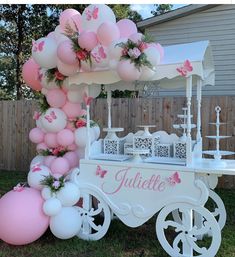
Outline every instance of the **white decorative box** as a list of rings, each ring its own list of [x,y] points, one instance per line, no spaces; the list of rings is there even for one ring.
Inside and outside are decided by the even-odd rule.
[[[115,139],[104,139],[104,153],[107,154],[123,154],[124,150],[124,144],[125,140]]]
[[[144,155],[144,156],[149,157],[149,156],[153,156],[154,152],[154,146],[158,144],[160,139],[160,137],[144,136],[134,136],[133,140],[134,146],[133,148],[136,149],[147,150],[145,149],[149,150],[149,154]]]
[[[131,143],[124,143],[124,155],[132,155],[126,150],[132,148],[133,148],[133,144]]]
[[[173,150],[173,154],[175,158],[184,159],[186,159],[186,142],[182,142],[178,141],[179,142],[174,142]]]
[[[160,157],[171,157],[171,153],[172,145],[170,144],[164,144],[158,143],[155,147],[155,156]]]

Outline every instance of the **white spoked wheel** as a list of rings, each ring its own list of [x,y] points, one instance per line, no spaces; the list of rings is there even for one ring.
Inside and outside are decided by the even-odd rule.
[[[217,222],[214,217],[206,208],[199,206],[192,205],[187,203],[176,203],[165,207],[161,210],[157,218],[156,225],[156,231],[158,239],[160,243],[166,252],[171,256],[177,257],[190,256],[211,257],[215,256],[219,248],[221,241],[221,233],[220,228]],[[198,228],[194,222],[193,216],[196,214],[202,216],[202,224]],[[209,232],[211,232],[211,237],[204,241],[198,239],[200,235],[204,235]],[[172,212],[178,209],[179,222],[175,221],[172,216]],[[165,233],[168,231],[170,233]]]
[[[210,210],[212,214],[215,218],[219,224],[221,231],[225,225],[227,216],[226,211],[224,204],[222,200],[217,193],[216,193],[212,190],[209,191],[209,197],[213,200],[214,204],[218,207],[214,207],[214,210],[212,211]]]
[[[106,203],[100,196],[93,192],[85,189],[86,190],[81,190],[82,192],[82,200],[78,208],[81,214],[82,220],[82,226],[77,236],[82,239],[87,240],[98,240],[102,238],[106,233],[109,227],[111,220],[111,212],[109,207]]]

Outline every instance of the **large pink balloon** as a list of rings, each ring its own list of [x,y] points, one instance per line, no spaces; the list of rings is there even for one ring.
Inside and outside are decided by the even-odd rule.
[[[64,155],[64,159],[65,157],[68,161],[70,165],[70,168],[74,168],[74,167],[78,166],[79,162],[78,156],[75,152],[71,151],[72,152],[68,152]]]
[[[51,162],[51,166],[50,167],[53,174],[60,174],[64,175],[65,174],[69,171],[70,167],[68,160],[62,157],[59,157],[55,159]]]
[[[40,128],[35,128],[31,129],[31,130],[29,134],[29,139],[34,143],[38,144],[43,142],[44,138],[44,134]]]
[[[71,130],[67,129],[64,129],[59,132],[58,131],[57,137],[57,141],[60,145],[65,147],[71,145],[73,142],[74,144],[74,134]]]
[[[78,43],[80,47],[87,50],[87,51],[91,51],[98,43],[98,40],[95,32],[88,31],[84,31],[79,35],[78,39]]]
[[[78,65],[78,60],[77,60],[75,52],[74,53],[72,42],[69,40],[68,40],[61,42],[58,46],[57,51],[57,55],[58,57],[61,61],[62,62],[69,65]]]
[[[58,108],[63,106],[66,102],[66,94],[60,89],[52,89],[48,91],[46,97],[48,104],[52,107]]]
[[[57,134],[55,133],[47,133],[44,138],[44,140],[46,144],[49,148],[55,148],[60,145],[58,143],[57,140]]]
[[[134,22],[128,19],[121,19],[121,20],[117,22],[117,25],[119,29],[120,33],[120,37],[123,38],[127,38],[131,35],[135,33],[137,33],[137,28]]]
[[[60,25],[62,30],[66,31],[66,27],[69,26],[75,31],[80,31],[81,27],[81,21],[82,23],[81,15],[77,10],[73,9],[65,9],[60,15],[59,19]]]
[[[136,68],[134,64],[135,63],[132,63],[128,60],[122,60],[124,61],[120,61],[117,66],[117,70],[118,74],[122,80],[127,81],[133,81],[138,80],[141,74],[141,71]]]
[[[40,68],[38,64],[31,58],[23,65],[22,70],[22,75],[25,82],[28,86],[34,90],[40,91],[42,88],[42,86],[40,82],[39,75],[39,68]]]
[[[36,190],[32,188],[25,188],[21,191],[11,191],[5,194],[0,200],[0,238],[4,241],[10,244],[17,245],[23,245],[28,244],[38,239],[45,232],[48,227],[49,223],[49,217],[44,214],[42,208],[44,201],[41,196],[40,191]]]
[[[56,159],[58,157],[54,156],[46,156],[44,159],[44,165],[48,167],[49,168],[50,168],[52,161]]]
[[[57,60],[57,67],[60,73],[61,73],[66,76],[71,76],[75,74],[79,71],[79,67],[77,63],[77,65],[69,65],[62,62],[58,59]]]
[[[66,115],[70,118],[74,118],[78,116],[80,116],[81,110],[81,104],[76,103],[66,102],[66,104],[64,105],[62,109]]]
[[[112,41],[119,39],[120,35],[120,33],[119,29],[117,25],[111,22],[103,22],[99,27],[97,31],[97,36],[99,41],[102,45],[106,46],[110,45]]]

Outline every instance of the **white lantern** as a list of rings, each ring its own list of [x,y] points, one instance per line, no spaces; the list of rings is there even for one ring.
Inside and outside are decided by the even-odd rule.
[[[50,222],[50,228],[52,233],[57,237],[61,239],[67,239],[71,238],[76,235],[79,231],[81,227],[81,217],[76,207],[63,207],[59,213],[55,216],[51,217]]]
[[[47,200],[46,200],[43,205],[43,212],[48,216],[54,216],[56,215],[61,211],[62,207],[60,200],[59,200],[56,198],[51,198]]]
[[[80,191],[78,187],[73,183],[69,182],[66,182],[62,188],[58,191],[56,195],[59,200],[61,201],[62,205],[67,207],[75,205],[79,200],[80,198]]]
[[[44,176],[49,176],[50,174],[50,169],[47,167],[43,165],[35,165],[37,166],[33,166],[31,170],[29,171],[27,179],[29,186],[34,188],[40,190],[43,188],[43,185],[41,185],[41,181],[46,177]]]
[[[44,129],[48,132],[56,133],[65,128],[67,124],[67,117],[66,115],[61,109],[57,108],[49,108],[43,116],[42,114],[42,119],[41,121]]]
[[[33,42],[32,52],[32,56],[36,63],[37,62],[38,63],[40,67],[48,69],[54,68],[56,67],[57,59],[57,45],[53,39],[49,38],[41,38],[36,41]]]

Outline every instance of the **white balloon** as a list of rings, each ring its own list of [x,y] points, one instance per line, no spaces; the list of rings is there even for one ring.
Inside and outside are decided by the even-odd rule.
[[[79,231],[81,227],[81,217],[78,211],[75,207],[63,207],[59,213],[55,216],[51,217],[50,222],[50,228],[52,233],[57,237],[61,239],[67,239],[71,238],[76,235]]]
[[[57,59],[57,46],[54,40],[50,38],[41,38],[34,42],[33,43],[32,52],[32,56],[36,63],[37,62],[38,63],[40,67],[48,69],[54,68],[56,67]]]
[[[85,91],[87,95],[91,97],[96,98],[98,95],[99,97],[99,95],[101,91],[101,85],[95,84],[91,84],[93,85],[88,88],[88,87],[87,85],[84,89],[84,93]]]
[[[85,147],[86,146],[87,138],[87,129],[86,127],[82,127],[80,128],[79,128],[74,131],[75,139],[75,143],[81,148]],[[95,136],[94,131],[91,127],[90,130],[90,141],[91,143],[95,141]]]
[[[30,164],[30,170],[34,165],[39,164],[43,164],[44,162],[45,157],[41,155],[36,155],[38,156],[35,156],[32,160]]]
[[[51,198],[53,194],[51,191],[49,187],[45,186],[41,191],[41,195],[44,200],[47,200]]]
[[[51,171],[50,170],[49,168],[43,165],[39,165],[37,171],[36,167],[34,172],[34,167],[29,171],[27,179],[29,186],[34,188],[40,190],[45,186],[41,185],[41,181],[46,177],[44,176],[49,176]]]
[[[109,68],[112,70],[116,70],[118,63],[118,61],[114,59],[110,59],[112,60],[109,60]]]
[[[67,207],[75,205],[79,200],[80,198],[80,192],[79,188],[75,184],[70,182],[66,182],[64,186],[58,191],[56,195],[59,200],[61,201],[62,205]]]
[[[85,155],[85,148],[78,148],[76,151],[77,154],[79,159],[84,159]]]
[[[37,121],[36,119],[36,126],[41,129],[44,133],[48,133],[47,132],[44,128],[42,122],[42,117],[41,115]]]
[[[111,22],[116,23],[116,18],[111,8],[106,5],[102,4],[91,4],[83,11],[82,16],[82,28],[83,30],[87,30],[97,32],[98,27],[104,22],[108,21]]]
[[[60,201],[56,198],[51,198],[47,200],[46,200],[43,205],[43,212],[48,216],[54,216],[58,214],[61,210],[62,209],[62,205]]]
[[[144,66],[142,66],[141,69],[141,75],[139,79],[141,81],[147,81],[149,80],[154,76],[155,72],[154,70],[149,68],[150,67]]]
[[[122,38],[117,40],[116,40],[111,43],[108,49],[108,51],[110,59],[113,59],[117,61],[120,61],[120,58],[122,54],[123,48],[118,45],[118,44],[122,43],[126,43],[127,41],[127,39],[126,38]]]
[[[67,117],[66,115],[61,109],[57,108],[49,108],[42,116],[42,125],[44,129],[48,132],[52,132],[54,133],[58,132],[66,127],[67,123]]]
[[[77,87],[77,88],[73,90],[69,90],[67,94],[67,97],[70,102],[75,103],[82,103],[83,101],[84,91],[84,87],[78,86]]]
[[[148,48],[144,50],[145,55],[146,53],[147,59],[151,64],[154,68],[155,67],[160,63],[160,54],[158,50],[154,47],[148,47]]]

